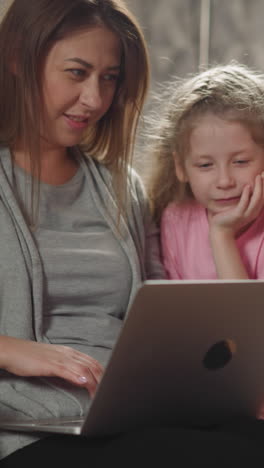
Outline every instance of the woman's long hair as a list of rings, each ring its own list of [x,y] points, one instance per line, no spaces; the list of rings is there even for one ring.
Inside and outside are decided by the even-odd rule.
[[[115,32],[120,39],[122,45],[121,74],[113,101],[108,111],[95,125],[88,129],[80,147],[94,158],[107,165],[112,172],[117,193],[121,204],[126,188],[127,167],[132,155],[137,125],[141,113],[149,82],[149,61],[145,42],[140,28],[136,20],[126,7],[122,0],[13,0],[0,25],[0,99],[1,105],[0,128],[0,145],[14,148],[18,141],[29,155],[32,175],[39,177],[40,165],[39,157],[41,120],[43,115],[42,84],[43,66],[48,53],[56,42],[79,31],[103,25]]]

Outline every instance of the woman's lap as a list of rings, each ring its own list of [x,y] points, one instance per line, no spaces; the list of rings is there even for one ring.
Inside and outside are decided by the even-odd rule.
[[[48,437],[22,449],[4,459],[0,463],[0,468],[43,467],[51,468],[60,466],[64,468],[105,467],[112,462],[116,468],[142,467],[146,468],[152,465],[188,467],[192,468],[199,466],[216,468],[221,467],[237,467],[244,463],[251,468],[262,465],[264,461],[264,422],[256,421],[242,421],[211,429],[197,429],[170,427],[146,428],[112,437],[91,439],[79,436],[63,436],[59,435]]]

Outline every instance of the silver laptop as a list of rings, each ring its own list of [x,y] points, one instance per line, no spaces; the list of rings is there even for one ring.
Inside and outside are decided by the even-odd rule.
[[[231,281],[160,281],[146,281],[138,291],[88,413],[84,419],[65,419],[0,421],[0,428],[12,430],[82,434],[89,436],[114,434],[128,430],[137,426],[179,424],[189,426],[204,426],[218,423],[237,417],[255,417],[264,395],[264,281],[251,280]]]

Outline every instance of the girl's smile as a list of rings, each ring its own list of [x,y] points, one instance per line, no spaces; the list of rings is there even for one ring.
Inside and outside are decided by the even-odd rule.
[[[237,203],[240,199],[240,196],[236,197],[231,197],[227,198],[215,199],[214,201],[220,204],[226,205],[233,204]]]

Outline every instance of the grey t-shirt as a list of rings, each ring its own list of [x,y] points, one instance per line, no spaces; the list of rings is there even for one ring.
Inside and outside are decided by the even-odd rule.
[[[46,343],[47,337],[43,335],[43,312],[45,313],[47,302],[47,278],[43,271],[41,258],[32,234],[22,215],[15,188],[14,177],[9,150],[1,147],[0,154],[0,233],[1,243],[0,256],[1,302],[0,325],[2,334]],[[127,205],[127,217],[120,217],[119,230],[115,229],[118,212],[112,182],[112,176],[105,166],[92,159],[89,155],[83,155],[77,147],[76,155],[86,179],[85,186],[87,197],[85,204],[89,226],[92,225],[93,213],[97,213],[101,229],[107,231],[109,225],[117,244],[115,253],[121,252],[119,265],[127,263],[126,270],[116,275],[117,300],[121,300],[116,309],[121,316],[128,300],[130,305],[141,281],[147,278],[164,278],[165,273],[161,263],[158,239],[158,230],[152,222],[144,189],[139,177],[132,169],[129,171],[128,188],[130,196]],[[0,415],[5,418],[16,415],[37,418],[83,415],[89,405],[90,401],[87,390],[72,385],[62,379],[50,378],[25,378],[10,374],[0,369]],[[89,302],[87,308],[97,314],[97,324],[93,315],[89,321],[89,336],[85,335],[85,347],[88,353],[103,363],[107,361],[122,325],[123,321],[113,314],[113,309],[109,308],[107,313],[96,307],[94,295],[88,298]],[[38,437],[31,434],[1,431],[0,444],[0,459],[20,448],[35,441]],[[88,283],[95,273],[87,260],[87,287],[90,291],[99,286],[93,281]],[[109,304],[110,293],[105,297],[107,277],[104,277],[101,292],[101,304]],[[124,295],[123,305],[117,289],[127,287],[131,283],[130,291]],[[50,211],[58,222],[58,210],[53,210],[56,196],[52,198],[52,207]],[[64,210],[65,219],[75,212],[70,207]],[[99,261],[100,271],[104,271],[107,266],[104,258],[104,263]],[[72,308],[70,312],[75,313],[78,321],[78,312]],[[67,317],[61,316],[60,327]],[[68,336],[74,336],[68,325]],[[43,287],[45,291],[45,302],[43,308]],[[97,245],[88,245],[93,251]],[[20,170],[16,168],[16,174],[18,179]],[[22,178],[22,191],[24,182]]]
[[[33,233],[39,249],[44,271],[44,332],[50,343],[69,345],[89,355],[89,345],[98,327],[106,332],[102,337],[102,346],[112,348],[120,327],[120,318],[123,318],[127,308],[131,285],[131,271],[127,256],[95,205],[89,191],[88,183],[82,168],[80,167],[72,179],[65,184],[57,186],[41,183],[40,187],[39,212],[36,228]],[[16,185],[19,196],[23,203],[23,209],[29,216],[29,176],[19,167],[15,166],[14,171]],[[113,328],[116,317],[116,334]],[[111,327],[107,327],[107,321],[111,321]],[[99,355],[100,360],[105,359]]]

